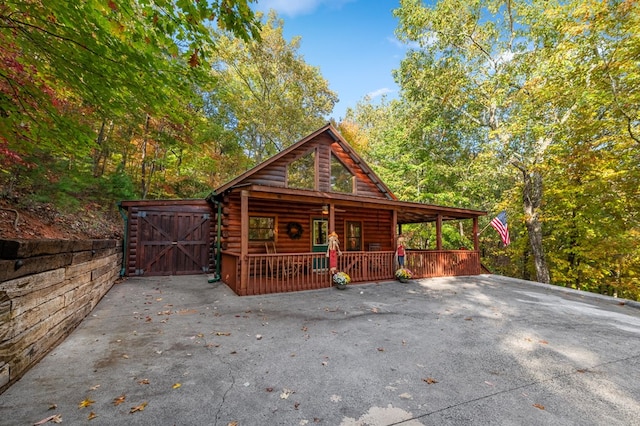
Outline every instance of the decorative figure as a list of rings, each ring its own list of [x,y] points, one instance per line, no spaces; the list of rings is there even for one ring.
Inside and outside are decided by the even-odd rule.
[[[343,253],[340,251],[338,234],[333,230],[328,236],[328,245],[327,252],[326,256],[329,257],[329,261],[330,271],[332,275],[336,273],[337,269],[337,256]]]
[[[401,233],[397,238],[397,242],[396,255],[399,268],[404,268],[405,248],[406,246],[405,239]]]

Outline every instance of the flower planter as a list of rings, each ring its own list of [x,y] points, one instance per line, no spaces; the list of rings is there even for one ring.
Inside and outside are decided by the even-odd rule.
[[[342,290],[343,290],[347,288],[347,285],[345,284],[336,284],[337,289]]]

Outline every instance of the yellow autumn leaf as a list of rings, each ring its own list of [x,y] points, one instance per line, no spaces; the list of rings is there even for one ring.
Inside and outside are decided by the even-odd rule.
[[[144,402],[139,405],[131,408],[130,411],[130,413],[134,413],[139,411],[143,411],[147,405],[148,403],[149,402]]]
[[[113,404],[113,405],[117,406],[121,404],[125,401],[126,397],[124,394],[114,399]]]
[[[95,401],[88,398],[84,400],[79,404],[78,408],[84,408],[89,406],[95,402]]]
[[[174,389],[180,388],[181,386],[181,384],[180,383],[176,383],[171,387]]]
[[[97,417],[97,416],[94,412],[90,412],[89,417],[88,415],[88,420],[91,420]]]

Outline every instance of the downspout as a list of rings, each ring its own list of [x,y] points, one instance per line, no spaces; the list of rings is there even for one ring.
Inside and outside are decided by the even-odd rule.
[[[124,214],[124,210],[122,207],[121,202],[117,202],[119,212],[123,219],[124,223],[124,235],[121,265],[122,265],[120,273],[120,277],[124,277],[126,272],[126,265],[125,258],[128,245],[128,215]]]
[[[214,198],[216,195],[214,190],[207,198],[217,206],[217,225],[216,232],[217,230],[216,245],[216,261],[215,268],[216,270],[214,276],[207,282],[212,283],[217,282],[221,280],[221,227],[222,204]]]

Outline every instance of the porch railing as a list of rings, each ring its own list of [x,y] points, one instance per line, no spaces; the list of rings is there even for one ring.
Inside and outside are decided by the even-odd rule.
[[[479,275],[481,272],[481,266],[479,252],[467,250],[442,250],[438,251],[430,250],[424,251],[408,250],[405,259],[405,267],[411,270],[415,278],[427,278],[447,276]]]
[[[315,289],[331,287],[332,284],[328,268],[328,260],[324,253],[285,253],[281,254],[252,254],[247,256],[249,275],[245,294],[252,295]],[[464,250],[444,251],[421,251],[409,250],[405,258],[405,266],[413,272],[415,278],[425,278],[442,276],[477,275],[481,273],[479,253],[475,251]],[[387,280],[394,279],[395,266],[394,261],[394,251],[378,251],[376,252],[344,252],[338,259],[338,271],[344,271],[352,278],[353,283]],[[237,293],[240,287],[239,279],[233,281],[233,288]],[[239,277],[239,262],[236,266]],[[233,266],[229,265],[228,270],[234,270]]]

